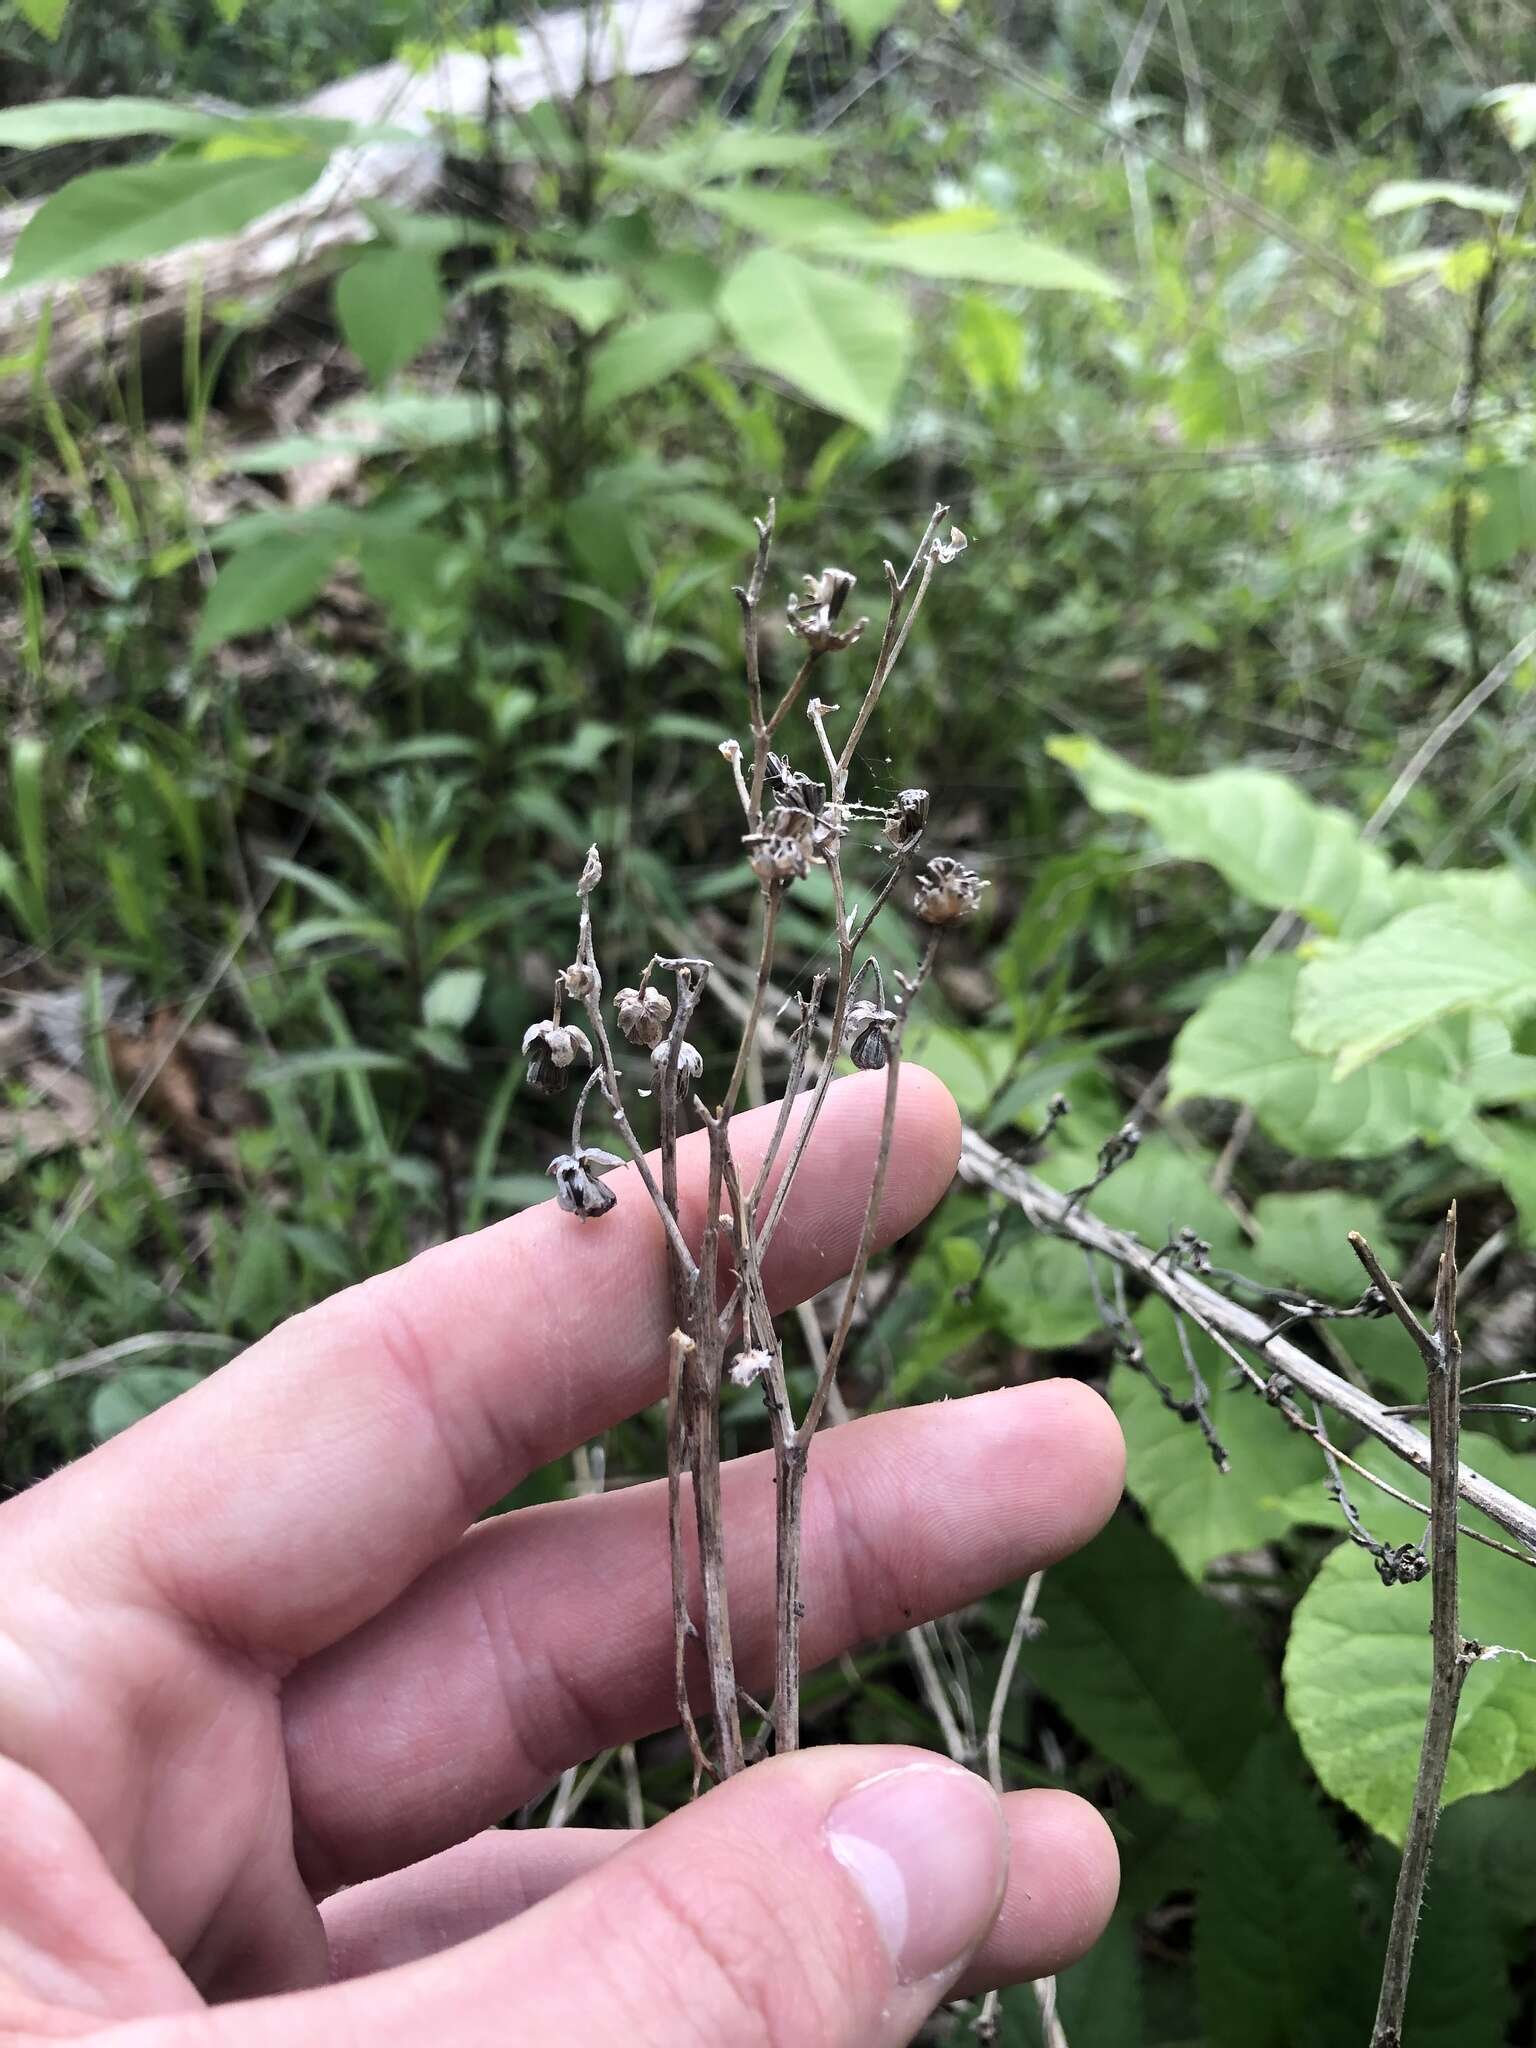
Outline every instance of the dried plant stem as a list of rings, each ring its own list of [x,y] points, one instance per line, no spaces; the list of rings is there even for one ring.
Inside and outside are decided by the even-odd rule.
[[[1393,1907],[1371,2048],[1401,2048],[1412,1956],[1439,1816],[1452,1736],[1465,1677],[1480,1648],[1462,1638],[1459,1620],[1457,1534],[1460,1344],[1457,1328],[1456,1208],[1453,1203],[1446,1219],[1435,1294],[1433,1331],[1425,1330],[1361,1236],[1350,1234],[1354,1251],[1419,1349],[1426,1365],[1431,1447],[1431,1614],[1432,1676],[1420,1760]]]
[[[1106,1257],[1186,1315],[1248,1373],[1252,1372],[1238,1346],[1383,1444],[1406,1465],[1427,1477],[1433,1469],[1430,1442],[1370,1395],[1276,1334],[1260,1315],[1232,1301],[1194,1274],[1156,1261],[1153,1251],[1131,1234],[1115,1230],[1081,1207],[1069,1210],[1068,1199],[967,1128],[962,1139],[960,1174],[971,1184],[991,1189],[1011,1201],[1037,1229],[1071,1240]],[[1536,1508],[1462,1464],[1457,1484],[1461,1501],[1477,1509],[1514,1539],[1521,1562],[1536,1564]]]

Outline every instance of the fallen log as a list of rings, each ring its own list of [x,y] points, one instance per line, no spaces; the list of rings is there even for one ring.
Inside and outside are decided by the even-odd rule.
[[[227,240],[187,245],[128,269],[107,270],[70,286],[40,285],[0,297],[0,358],[14,365],[0,385],[0,424],[15,426],[34,404],[31,372],[13,367],[30,359],[47,318],[45,377],[55,396],[89,404],[162,355],[181,350],[191,303],[252,302],[271,312],[333,271],[344,251],[373,239],[375,230],[364,208],[379,203],[407,210],[428,207],[442,185],[450,152],[440,131],[446,122],[483,122],[489,105],[517,113],[624,77],[649,80],[661,92],[687,58],[697,0],[610,0],[610,4],[573,9],[520,25],[521,51],[489,58],[464,51],[447,52],[423,70],[392,62],[329,85],[289,112],[351,122],[361,130],[385,128],[402,138],[339,148],[308,193],[261,217]],[[8,261],[17,238],[43,201],[0,209],[0,259]]]

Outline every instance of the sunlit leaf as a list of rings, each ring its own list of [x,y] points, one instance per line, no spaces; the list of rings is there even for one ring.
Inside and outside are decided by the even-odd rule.
[[[219,164],[176,158],[88,173],[70,182],[44,202],[22,230],[0,291],[48,281],[81,279],[104,267],[137,262],[189,243],[228,237],[257,217],[297,198],[314,183],[324,165],[322,156],[289,152],[279,156],[239,157]]]
[[[637,320],[618,329],[595,349],[591,358],[588,389],[588,407],[595,414],[674,375],[704,352],[719,333],[715,318],[705,311],[665,312]]]
[[[568,271],[533,264],[514,264],[478,274],[465,288],[468,293],[477,294],[501,288],[529,294],[568,316],[586,333],[596,333],[619,315],[629,298],[629,289],[621,279],[608,273]]]
[[[66,143],[99,141],[143,134],[179,139],[208,137],[234,125],[230,118],[174,102],[126,96],[99,98],[64,98],[0,110],[0,147],[35,150]]]
[[[430,252],[404,247],[381,246],[369,249],[343,272],[336,285],[336,307],[343,336],[375,385],[385,385],[424,350],[441,329],[446,303],[435,258]]]
[[[747,258],[728,278],[719,300],[720,313],[741,351],[759,368],[779,377],[826,410],[877,434],[886,431],[905,377],[912,337],[910,314],[900,299],[809,264],[786,250],[762,248]]]
[[[1372,219],[1441,203],[1487,216],[1501,216],[1514,212],[1519,195],[1451,180],[1390,180],[1378,187],[1367,203],[1366,212]]]
[[[56,41],[61,31],[70,0],[17,0],[17,8],[25,21],[50,41]]]

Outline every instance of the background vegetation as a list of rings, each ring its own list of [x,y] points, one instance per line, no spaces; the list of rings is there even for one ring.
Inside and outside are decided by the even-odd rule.
[[[1094,1206],[1155,1245],[1192,1226],[1220,1266],[1342,1306],[1360,1292],[1343,1231],[1362,1228],[1420,1292],[1447,1198],[1461,1200],[1468,1380],[1528,1367],[1536,1296],[1536,929],[1529,658],[1516,658],[1463,725],[1443,722],[1528,630],[1536,506],[1530,393],[1532,89],[1489,103],[1529,65],[1527,13],[1516,2],[1113,6],[749,3],[702,25],[687,110],[658,130],[626,91],[454,136],[443,197],[421,215],[378,214],[376,239],[298,300],[197,307],[170,375],[116,377],[89,406],[49,396],[47,323],[8,360],[0,657],[8,733],[0,833],[0,1384],[3,1480],[18,1486],[169,1396],[296,1309],[435,1240],[543,1198],[558,1129],[518,1093],[517,1045],[568,946],[570,878],[600,838],[632,961],[693,934],[740,961],[750,894],[715,745],[742,724],[735,604],[753,511],[778,494],[781,567],[903,559],[941,496],[973,544],[936,587],[881,718],[868,798],[925,782],[943,840],[991,878],[984,928],[950,958],[909,1050],[942,1070],[980,1130],[1022,1153],[1058,1090],[1073,1104],[1039,1170],[1070,1187],[1134,1107],[1151,1135]],[[1130,1503],[1098,1544],[1049,1575],[1006,1736],[1015,1781],[1068,1783],[1102,1805],[1121,1837],[1125,1892],[1109,1937],[1061,1986],[1072,2048],[1363,2041],[1423,1710],[1425,1588],[1383,1588],[1328,1497],[1316,1452],[1207,1359],[1229,1474],[1111,1347],[1080,1255],[1010,1228],[974,1292],[989,1215],[958,1192],[898,1261],[844,1389],[854,1411],[1064,1371],[1106,1386],[1130,1439]],[[438,0],[312,10],[284,0],[20,0],[0,17],[5,99],[112,92],[276,106],[367,65],[482,35],[483,16]],[[1504,1664],[1471,1674],[1410,2017],[1410,2040],[1467,2047],[1536,2039],[1536,1682]],[[101,140],[0,126],[9,195],[33,199],[107,163],[241,158],[227,131]],[[806,1699],[813,1733],[934,1737],[906,1644],[896,1641],[820,1677]],[[960,1715],[985,1711],[1015,1603],[1006,1597],[932,1639]],[[11,273],[75,282],[146,247],[111,243],[87,206],[28,233]],[[1305,1338],[1388,1399],[1418,1399],[1418,1360],[1387,1324],[1353,1321]],[[1469,1630],[1536,1653],[1521,1567],[1483,1552],[1466,1560]],[[1529,1422],[1469,1414],[1467,1456],[1530,1499]],[[604,1445],[614,1480],[661,1468],[654,1417]],[[277,178],[334,143],[277,127],[259,143]],[[684,1790],[677,1752],[659,1741],[640,1760],[657,1811]],[[1144,1308],[1142,1341],[1165,1380],[1183,1371],[1173,1326]],[[1423,1522],[1360,1487],[1374,1536],[1417,1541]],[[1004,2038],[1034,2040],[1033,2002],[1012,1995]],[[763,1434],[748,1396],[727,1419],[743,1448]],[[623,1812],[603,1779],[588,1816]],[[578,1483],[562,1466],[522,1497]]]

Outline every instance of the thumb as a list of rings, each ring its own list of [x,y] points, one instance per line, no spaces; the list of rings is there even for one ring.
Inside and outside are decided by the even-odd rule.
[[[979,1777],[929,1753],[900,1749],[820,1749],[761,1764],[663,1821],[606,1862],[507,1924],[429,1959],[336,1987],[206,2014],[191,2038],[230,2031],[229,2048],[312,2047],[356,2038],[390,2048],[431,2041],[435,2048],[504,2048],[510,2034],[524,2048],[565,2048],[573,2040],[619,2041],[645,2048],[902,2048],[946,1994],[997,1914],[1007,1873],[1007,1835],[999,1802]]]

